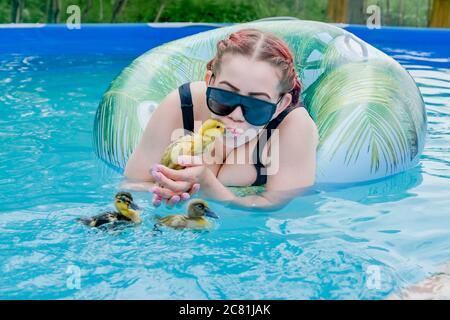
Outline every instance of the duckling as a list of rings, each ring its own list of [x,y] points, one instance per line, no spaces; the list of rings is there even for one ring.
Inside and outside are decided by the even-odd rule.
[[[160,163],[169,168],[177,170],[184,168],[176,163],[177,157],[181,155],[189,155],[193,156],[202,154],[211,147],[216,139],[225,134],[225,125],[220,121],[213,119],[208,119],[201,126],[198,133],[183,136],[171,143],[165,150],[161,159]]]
[[[114,223],[120,221],[138,223],[142,222],[139,213],[140,208],[133,202],[133,198],[131,194],[127,192],[122,192],[116,193],[115,198],[114,204],[117,211],[115,212],[107,212],[91,217],[79,218],[78,221],[90,227],[98,227],[105,224],[113,222]]]
[[[188,207],[188,211],[187,215],[177,214],[171,215],[164,217],[156,217],[157,221],[158,221],[155,225],[154,231],[161,231],[156,227],[161,226],[165,226],[170,227],[176,229],[182,229],[205,230],[210,229],[213,225],[204,217],[207,216],[216,219],[220,218],[212,211],[211,211],[206,201],[199,199],[194,199],[189,202]]]

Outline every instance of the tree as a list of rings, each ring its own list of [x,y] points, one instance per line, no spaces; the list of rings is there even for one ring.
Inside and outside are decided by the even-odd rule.
[[[99,0],[99,21],[102,22],[103,20],[103,0]]]
[[[383,16],[385,17],[384,22],[384,24],[389,25],[391,25],[392,19],[391,9],[391,5],[390,0],[386,0],[386,7],[385,14]]]
[[[397,0],[399,1],[399,5],[398,20],[398,25],[400,26],[404,24],[404,5],[403,0]]]
[[[364,0],[349,0],[348,3],[348,22],[352,24],[364,24],[365,20]]]
[[[47,19],[48,23],[59,23],[61,10],[61,0],[48,0],[47,5]]]
[[[92,8],[93,2],[92,0],[88,0],[86,5],[83,11],[82,15],[83,21],[86,18],[91,8]]]
[[[450,27],[450,0],[433,0],[432,4],[431,13],[429,19],[429,27],[442,28],[446,28]]]
[[[11,3],[11,22],[14,23],[20,23],[22,20],[22,14],[25,2],[25,0],[12,0]]]
[[[124,7],[125,7],[127,0],[115,0],[114,5],[112,11],[112,17],[111,22],[115,22],[117,18],[121,12]]]
[[[157,14],[153,22],[158,22],[160,18],[166,4],[166,1],[161,1]]]

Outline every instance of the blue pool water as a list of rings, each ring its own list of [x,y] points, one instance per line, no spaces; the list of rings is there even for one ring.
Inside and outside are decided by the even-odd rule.
[[[142,44],[120,50],[112,46],[102,51],[80,53],[80,47],[64,51],[64,39],[54,45],[53,50],[45,46],[13,52],[14,38],[0,44],[0,283],[0,298],[51,299],[103,299],[108,298],[141,299],[147,298],[220,299],[381,299],[435,272],[442,263],[450,260],[450,202],[448,194],[450,178],[450,49],[444,46],[421,46],[420,41],[405,46],[381,41],[373,43],[405,66],[417,82],[426,103],[428,122],[428,135],[420,166],[397,176],[373,183],[333,189],[314,188],[312,192],[297,198],[284,208],[273,212],[242,211],[213,203],[211,207],[222,216],[215,230],[206,234],[187,232],[165,232],[162,236],[151,237],[152,215],[176,211],[160,208],[156,210],[150,205],[151,194],[135,193],[138,203],[145,208],[143,225],[114,232],[100,232],[87,229],[74,222],[76,217],[95,214],[112,207],[112,199],[123,177],[97,159],[92,148],[92,130],[95,111],[102,94],[118,73],[143,51]]]

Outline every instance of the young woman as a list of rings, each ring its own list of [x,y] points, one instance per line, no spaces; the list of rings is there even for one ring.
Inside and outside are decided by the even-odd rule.
[[[125,169],[126,178],[134,181],[128,187],[148,190],[154,193],[153,203],[158,206],[163,199],[170,205],[186,200],[201,187],[204,196],[221,201],[228,201],[246,207],[271,207],[286,201],[286,195],[292,196],[294,190],[300,190],[314,184],[318,135],[316,126],[299,100],[301,87],[295,68],[292,53],[284,41],[272,34],[254,29],[243,29],[218,42],[216,55],[207,65],[204,81],[198,81],[185,84],[174,90],[162,101],[148,123],[140,142],[129,159]],[[223,139],[217,139],[213,147],[215,163],[204,163],[193,157],[180,159],[185,169],[173,170],[158,164],[165,149],[171,143],[172,133],[180,127],[193,131],[194,122],[203,122],[210,118],[215,118],[225,124],[227,133]],[[265,185],[265,192],[253,196],[237,197],[226,187],[235,186]],[[230,139],[233,135],[247,138]],[[265,168],[270,163],[271,170]],[[255,161],[242,161],[248,158]],[[265,131],[260,129],[274,129]]]

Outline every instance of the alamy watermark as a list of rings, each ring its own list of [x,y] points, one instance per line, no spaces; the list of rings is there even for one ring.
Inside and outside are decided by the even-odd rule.
[[[261,174],[266,175],[274,175],[278,173],[280,166],[279,137],[279,129],[271,129],[273,130],[249,128],[238,137],[231,137],[226,135],[221,140],[224,148],[221,150],[211,146],[204,148],[201,139],[196,139],[192,137],[193,150],[195,150],[195,164],[203,165],[222,164],[239,164],[237,165],[251,164],[256,165],[259,156],[259,161],[265,165],[261,169]],[[184,149],[190,148],[191,144],[185,144],[181,143],[172,147],[170,155],[171,162],[180,164],[180,155],[184,159],[186,158],[185,154],[190,152]],[[243,152],[235,152],[225,157],[223,153],[223,149],[235,149],[240,146],[248,143],[256,137],[258,138],[260,148],[256,151],[256,146],[253,148],[245,147]],[[171,139],[172,142],[185,135],[184,129],[177,129],[172,132]],[[202,121],[195,121],[196,125],[201,125]],[[268,142],[270,138],[270,145]],[[185,137],[184,139],[190,139]]]
[[[69,30],[77,29],[81,29],[81,9],[79,5],[69,5],[66,10],[66,13],[69,15],[66,21],[66,25]],[[381,29],[381,8],[377,5],[369,5],[366,10],[366,14],[370,15],[366,18],[366,24],[369,29]]]
[[[374,265],[369,265],[366,270],[366,277],[367,275],[366,282],[366,287],[370,290],[380,290],[381,288],[381,270],[380,266]]]
[[[379,6],[375,5],[370,5],[369,7],[368,5],[366,12],[369,16],[366,21],[366,24],[369,29],[380,29],[381,27],[381,9]]]
[[[66,285],[68,289],[81,289],[81,268],[75,265],[69,265],[66,270],[66,274],[70,275],[69,276],[66,280]]]
[[[69,30],[77,29],[81,29],[81,10],[79,6],[77,5],[69,5],[67,8],[66,13],[70,15],[69,16],[66,21],[66,25]]]

